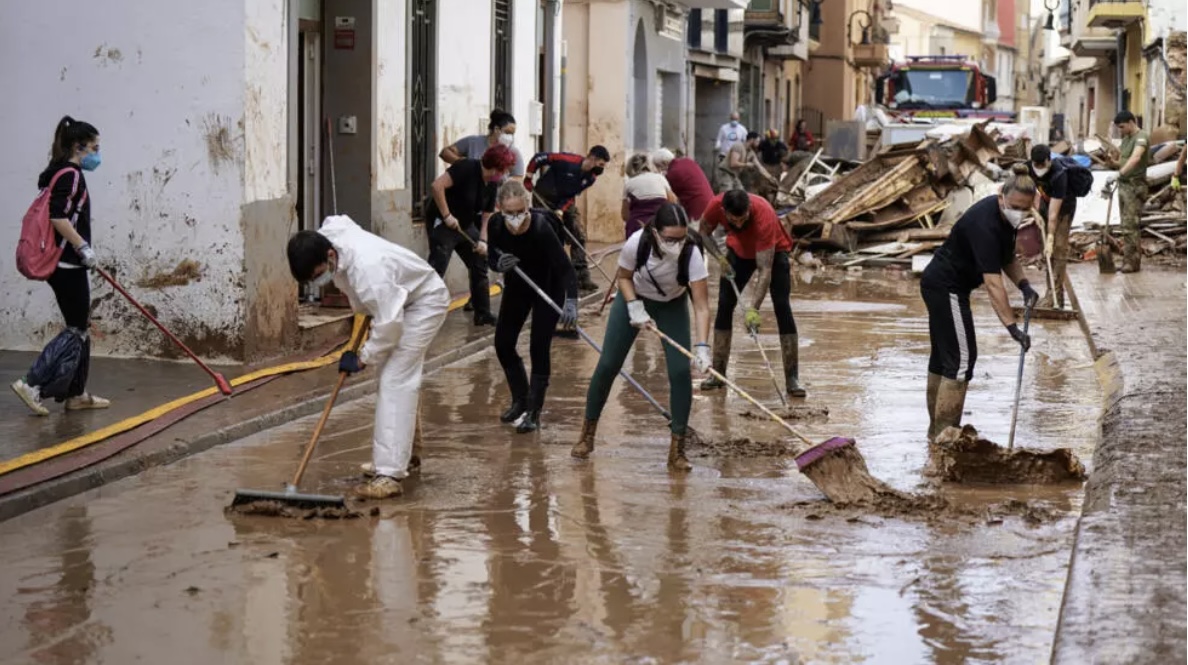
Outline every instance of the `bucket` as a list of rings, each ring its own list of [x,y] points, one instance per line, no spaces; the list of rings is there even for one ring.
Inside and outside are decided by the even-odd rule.
[[[1018,228],[1016,239],[1016,253],[1025,259],[1030,259],[1042,254],[1044,247],[1042,235],[1038,226],[1035,222],[1030,222]]]

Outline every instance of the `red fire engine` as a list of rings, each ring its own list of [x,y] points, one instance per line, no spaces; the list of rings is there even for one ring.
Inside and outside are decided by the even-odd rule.
[[[875,101],[886,109],[892,117],[947,118],[993,118],[1001,120],[1012,120],[1016,117],[1013,111],[990,110],[989,106],[997,100],[995,77],[983,74],[976,63],[962,55],[929,55],[925,56],[908,56],[905,62],[896,62],[882,75],[875,80]]]

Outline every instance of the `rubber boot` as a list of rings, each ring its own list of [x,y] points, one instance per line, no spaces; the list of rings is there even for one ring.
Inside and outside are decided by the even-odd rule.
[[[673,471],[686,472],[692,470],[692,465],[688,460],[685,453],[685,447],[687,439],[687,434],[680,434],[672,433],[667,464],[669,470]]]
[[[525,395],[513,396],[509,407],[499,416],[502,423],[515,423],[527,409],[527,401]]]
[[[1133,273],[1140,272],[1141,268],[1141,252],[1137,249],[1132,249],[1128,245],[1125,250],[1120,272],[1125,273]]]
[[[786,391],[789,396],[800,398],[806,397],[807,392],[799,383],[798,335],[794,334],[780,335],[780,341],[786,381]]]
[[[420,470],[422,463],[422,423],[419,405],[418,405],[415,424],[414,436],[412,446],[412,450],[408,467],[409,474]]]
[[[598,290],[598,286],[593,282],[589,268],[577,271],[578,287],[581,292],[590,292]]]
[[[712,366],[714,370],[725,377],[731,349],[732,330],[715,330],[713,334],[712,351]],[[701,390],[712,390],[721,388],[726,385],[717,378],[711,375],[700,383]]]
[[[926,402],[928,411],[929,421],[928,438],[930,442],[934,439],[933,431],[935,423],[935,412],[937,396],[942,377],[941,375],[929,372],[928,377],[926,395]]]
[[[595,447],[595,438],[598,421],[596,420],[584,419],[579,441],[571,448],[571,456],[580,459],[587,459],[593,451]]]
[[[550,377],[542,375],[532,375],[527,408],[523,417],[519,422],[516,428],[517,433],[528,433],[536,431],[540,428],[540,416]]]
[[[968,383],[946,378],[941,378],[937,391],[929,439],[932,441],[948,427],[959,427],[962,418]]]

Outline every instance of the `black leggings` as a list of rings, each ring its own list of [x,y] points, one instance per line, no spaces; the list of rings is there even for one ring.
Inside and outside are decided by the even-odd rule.
[[[518,337],[530,313],[532,317],[529,348],[533,376],[549,377],[551,370],[551,357],[550,352],[553,333],[560,315],[545,302],[515,274],[507,278],[495,330],[494,343],[498,359],[503,369],[513,398],[519,398],[528,395],[529,383],[523,361],[516,349]],[[557,304],[564,302],[564,292],[561,285],[540,284]]]
[[[71,269],[59,268],[48,278],[47,282],[52,289],[63,317],[67,326],[79,329],[84,332],[88,330],[90,309],[90,287],[88,270],[81,268]]]
[[[790,263],[788,252],[775,252],[769,291],[780,335],[798,334],[790,303],[791,289]],[[724,275],[720,281],[718,297],[718,306],[714,324],[714,330],[727,331],[732,330],[732,320],[737,301],[736,293]],[[728,249],[727,258],[735,273],[735,282],[740,293],[744,290],[757,267],[755,259],[741,259]]]
[[[455,251],[468,269],[471,304],[476,313],[490,313],[490,297],[487,259],[474,251],[472,244],[465,239],[460,232],[452,229],[441,223],[429,233],[429,252],[428,261],[440,277],[444,275]],[[462,228],[472,240],[478,241],[478,231],[472,226]]]

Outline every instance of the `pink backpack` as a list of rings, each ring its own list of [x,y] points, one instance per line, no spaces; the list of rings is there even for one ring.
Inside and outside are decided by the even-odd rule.
[[[47,187],[43,188],[27,211],[23,219],[21,233],[16,252],[16,262],[19,272],[28,279],[43,281],[49,278],[56,269],[64,248],[64,242],[61,246],[55,242],[55,232],[50,220],[49,206],[52,191],[59,177],[73,169],[68,167],[60,170],[54,175]],[[76,175],[73,189],[71,193],[71,200],[77,191],[79,179]],[[85,203],[87,196],[85,192],[78,205],[79,209]],[[66,212],[72,212],[69,204]]]

